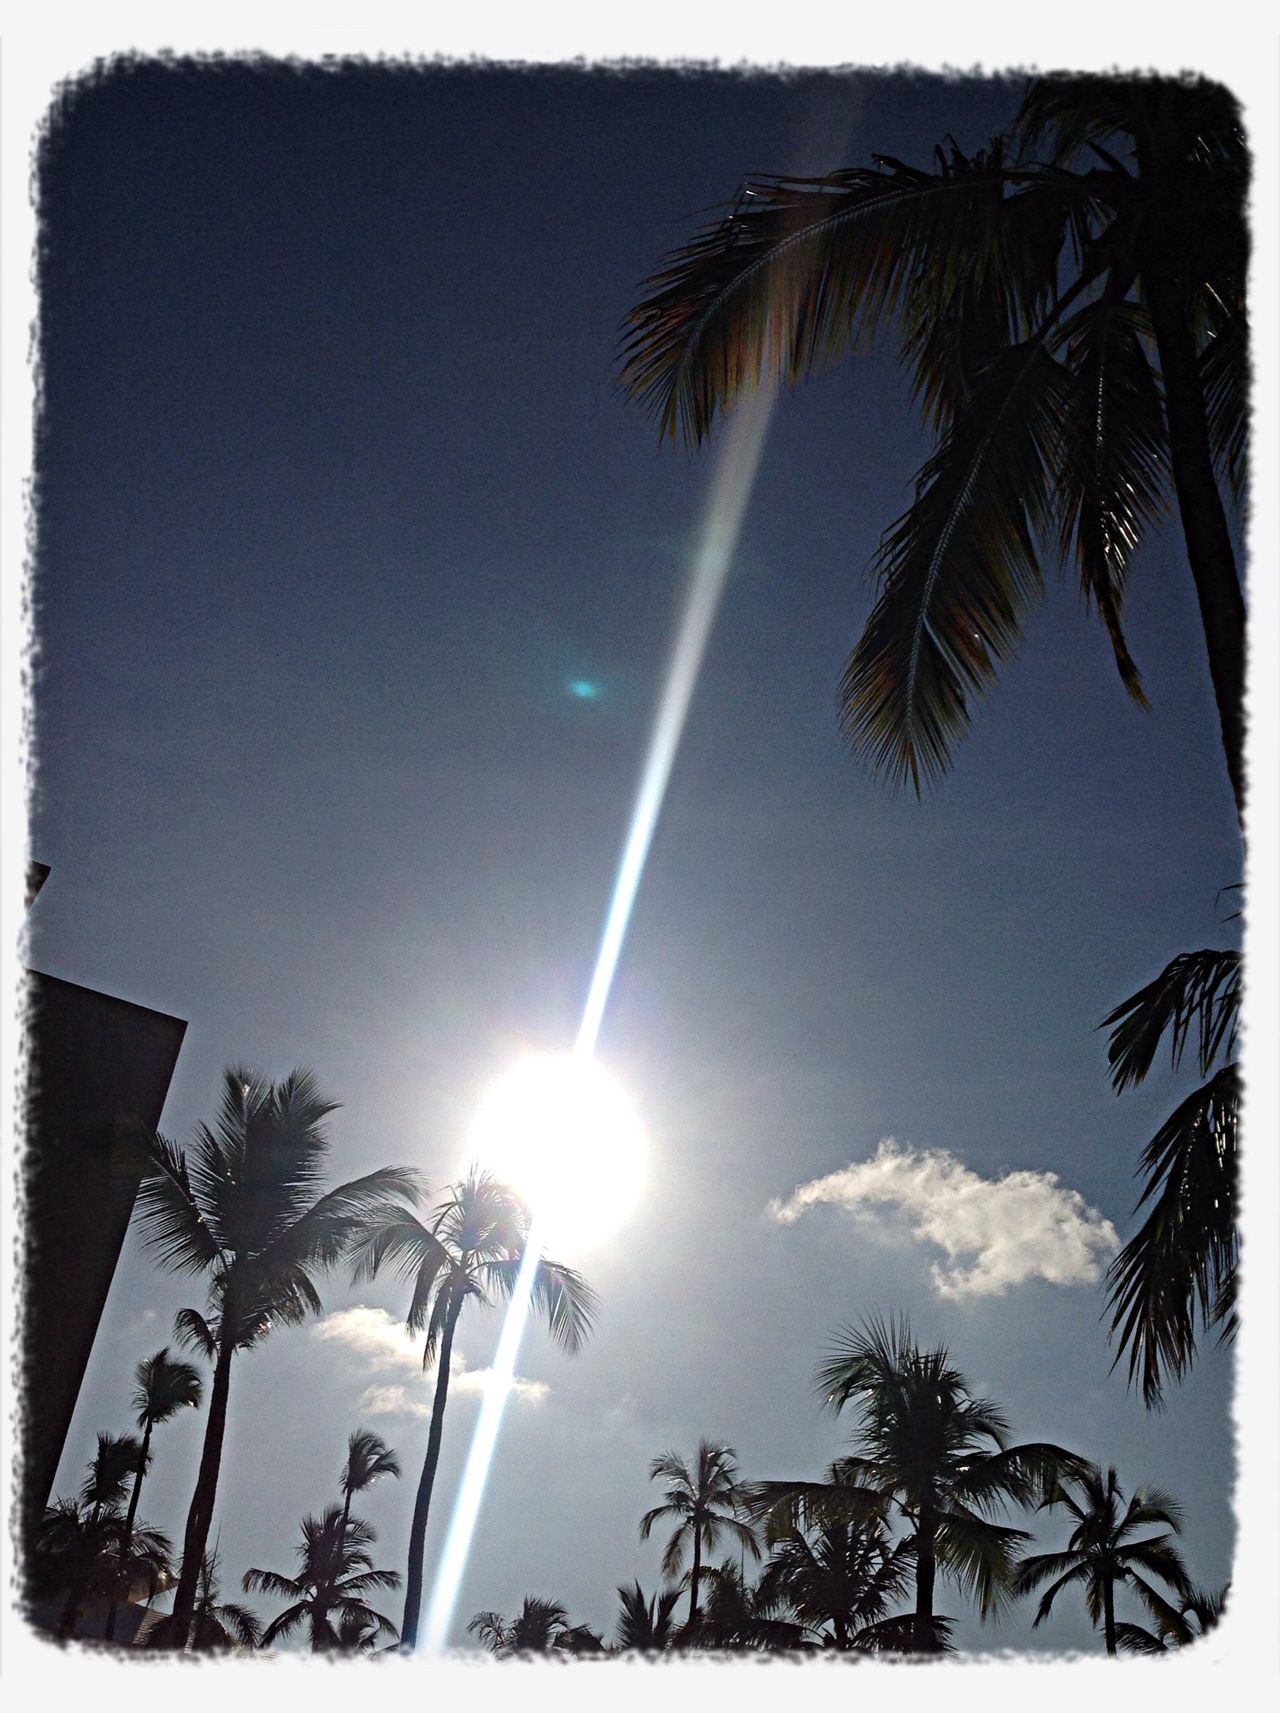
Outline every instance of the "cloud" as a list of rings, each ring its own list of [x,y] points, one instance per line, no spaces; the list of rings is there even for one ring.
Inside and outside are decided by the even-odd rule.
[[[407,1334],[403,1322],[383,1310],[359,1305],[327,1315],[312,1327],[312,1336],[341,1344],[364,1358],[369,1369],[384,1372],[404,1371],[420,1377],[413,1389],[392,1382],[368,1386],[358,1406],[370,1414],[407,1414],[429,1416],[436,1369],[422,1370],[422,1344]],[[464,1356],[455,1347],[450,1368],[450,1393],[482,1395],[492,1383],[493,1371],[489,1368],[469,1369]],[[515,1376],[510,1384],[510,1396],[529,1402],[541,1402],[550,1392],[547,1383]]]
[[[820,1203],[841,1206],[869,1223],[876,1208],[896,1210],[908,1221],[913,1237],[940,1247],[950,1265],[932,1264],[931,1273],[937,1293],[948,1298],[1002,1295],[1012,1287],[1036,1278],[1060,1285],[1095,1284],[1101,1276],[1104,1264],[1120,1245],[1112,1223],[1086,1204],[1078,1192],[1062,1187],[1055,1172],[1014,1171],[995,1179],[983,1178],[946,1149],[917,1150],[888,1138],[881,1141],[874,1157],[797,1187],[789,1199],[771,1201],[768,1211],[779,1223],[791,1224]]]

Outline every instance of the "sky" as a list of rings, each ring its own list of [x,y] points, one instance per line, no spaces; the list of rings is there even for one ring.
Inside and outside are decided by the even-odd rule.
[[[716,460],[665,444],[615,385],[620,322],[646,276],[754,171],[815,172],[885,153],[922,163],[945,135],[973,149],[1009,121],[1017,84],[932,78],[282,69],[124,65],[71,89],[50,126],[40,182],[43,407],[38,452],[36,792],[30,849],[52,872],[29,920],[33,966],[189,1020],[161,1128],[180,1142],[214,1112],[222,1066],[246,1061],[272,1077],[308,1063],[334,1099],[333,1178],[404,1162],[444,1186],[465,1162],[465,1129],[485,1089],[519,1052],[572,1044]],[[1189,1082],[1165,1073],[1120,1098],[1107,1082],[1101,1018],[1181,949],[1236,943],[1220,892],[1243,872],[1190,586],[1175,532],[1150,540],[1133,570],[1129,634],[1153,707],[1132,705],[1069,577],[1053,578],[1019,655],[936,791],[919,803],[874,783],[841,743],[835,687],[873,598],[864,570],[926,452],[901,372],[886,352],[833,368],[778,401],[600,1034],[599,1056],[631,1094],[650,1141],[649,1185],[631,1220],[604,1244],[570,1255],[602,1297],[598,1330],[575,1359],[530,1327],[457,1610],[455,1641],[471,1613],[541,1595],[611,1633],[619,1582],[657,1586],[662,1540],[638,1541],[654,1455],[727,1440],[749,1478],[819,1475],[855,1425],[819,1412],[812,1374],[842,1326],[897,1311],[1007,1410],[1017,1439],[1049,1438],[1184,1500],[1184,1556],[1201,1586],[1224,1583],[1232,1562],[1230,1360],[1212,1347],[1154,1416],[1110,1368],[1100,1275],[1132,1229],[1137,1153]],[[431,1388],[397,1330],[404,1293],[332,1278],[322,1318],[237,1359],[216,1522],[226,1591],[249,1566],[289,1570],[300,1516],[334,1501],[348,1432],[375,1427],[407,1467],[365,1501],[381,1564],[401,1570]],[[99,1431],[125,1431],[132,1371],[197,1294],[126,1242],[55,1488],[74,1489]],[[465,1322],[428,1545],[429,1580],[499,1327],[497,1313]],[[965,1650],[1096,1648],[1085,1614],[1066,1603],[1033,1635],[1028,1605],[994,1628],[944,1592]],[[143,1511],[180,1538],[204,1414],[159,1433]]]

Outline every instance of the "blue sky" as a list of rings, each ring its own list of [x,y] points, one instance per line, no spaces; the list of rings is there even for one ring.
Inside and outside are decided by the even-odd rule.
[[[276,1076],[305,1061],[335,1098],[334,1176],[404,1160],[445,1181],[477,1095],[520,1045],[566,1046],[576,1025],[708,485],[712,460],[664,446],[612,386],[618,325],[643,276],[752,170],[815,170],[885,152],[917,160],[947,131],[972,147],[1008,121],[1017,86],[942,81],[428,74],[313,76],[133,70],[84,89],[53,132],[46,176],[36,853],[53,871],[30,922],[35,966],[190,1019],[163,1126],[180,1140],[213,1109],[221,1066],[243,1058]],[[1008,1410],[1018,1437],[1049,1437],[1183,1496],[1192,1574],[1212,1586],[1230,1574],[1230,1363],[1212,1350],[1156,1417],[1110,1373],[1098,1284],[1019,1277],[998,1294],[942,1296],[906,1192],[868,1221],[833,1205],[779,1225],[769,1203],[874,1153],[885,1137],[997,1186],[1011,1172],[1053,1175],[1085,1212],[1129,1235],[1137,1153],[1184,1084],[1166,1076],[1117,1100],[1096,1024],[1179,949],[1232,943],[1216,893],[1242,870],[1185,568],[1174,532],[1149,543],[1133,574],[1130,635],[1154,707],[1133,708],[1068,578],[1053,581],[1018,659],[939,790],[921,803],[888,795],[861,772],[839,741],[835,684],[871,603],[863,570],[923,456],[903,378],[883,355],[828,372],[779,402],[601,1035],[601,1054],[631,1091],[651,1137],[651,1193],[609,1247],[579,1258],[604,1300],[598,1335],[574,1362],[531,1331],[458,1611],[512,1610],[527,1592],[563,1599],[577,1620],[612,1628],[616,1582],[657,1583],[659,1547],[636,1540],[652,1456],[723,1436],[751,1476],[818,1473],[848,1431],[816,1410],[811,1373],[840,1324],[900,1308]],[[427,1388],[386,1333],[397,1293],[333,1280],[321,1325],[279,1334],[238,1363],[218,1518],[226,1586],[251,1565],[287,1568],[298,1518],[332,1499],[348,1431],[365,1421],[418,1463]],[[63,1463],[61,1490],[75,1483],[99,1429],[124,1430],[130,1373],[193,1294],[128,1246]],[[203,1422],[168,1429],[145,1499],[152,1520],[180,1535]],[[1026,1610],[993,1632],[947,1597],[967,1646],[1092,1646],[1085,1617],[1069,1608],[1032,1638]],[[370,1497],[383,1564],[402,1563],[409,1482]],[[441,1494],[456,1482],[476,1404],[463,1389],[450,1406]],[[484,1368],[498,1330],[495,1316],[467,1329],[464,1362]]]

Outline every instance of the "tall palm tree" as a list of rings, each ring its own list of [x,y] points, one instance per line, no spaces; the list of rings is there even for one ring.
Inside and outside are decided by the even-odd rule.
[[[136,1519],[126,1541],[123,1504],[130,1480],[136,1476],[142,1447],[136,1437],[99,1434],[97,1450],[77,1499],[58,1501],[45,1509],[35,1534],[31,1567],[31,1591],[40,1598],[66,1592],[57,1634],[65,1640],[74,1634],[87,1600],[95,1596],[118,1598],[122,1584],[128,1594],[139,1588],[150,1598],[169,1585],[171,1546],[167,1535]]]
[[[1029,1535],[990,1519],[1008,1504],[1031,1505],[1042,1498],[1060,1478],[1086,1466],[1082,1459],[1054,1444],[1039,1442],[1009,1446],[1009,1423],[995,1402],[975,1395],[944,1349],[920,1350],[904,1318],[890,1325],[872,1317],[861,1328],[845,1330],[816,1377],[826,1405],[837,1411],[855,1403],[861,1415],[854,1453],[837,1461],[827,1483],[761,1482],[753,1490],[752,1511],[772,1519],[775,1528],[798,1522],[866,1521],[895,1509],[907,1524],[915,1568],[915,1609],[910,1645],[914,1652],[933,1653],[943,1648],[946,1634],[934,1611],[935,1582],[939,1569],[976,1601],[981,1616],[997,1615],[1008,1602],[1016,1549]]]
[[[386,1474],[398,1479],[402,1472],[396,1455],[380,1436],[369,1430],[357,1429],[349,1436],[348,1455],[340,1480],[340,1487],[344,1499],[342,1517],[344,1526],[349,1518],[351,1502],[355,1493],[363,1491]]]
[[[687,1550],[691,1549],[690,1598],[686,1627],[691,1635],[696,1625],[703,1550],[715,1551],[723,1538],[733,1539],[757,1561],[761,1554],[754,1529],[742,1516],[748,1494],[739,1478],[736,1455],[731,1447],[702,1439],[691,1466],[671,1450],[654,1459],[650,1469],[650,1479],[668,1483],[663,1503],[648,1511],[640,1522],[640,1539],[647,1540],[656,1522],[671,1518],[679,1519],[661,1558],[663,1575],[674,1577],[680,1571]]]
[[[222,1601],[217,1570],[218,1554],[216,1548],[206,1554],[202,1564],[197,1594],[192,1652],[224,1652],[235,1648],[256,1649],[261,1645],[261,1623],[251,1609],[237,1603]],[[167,1614],[144,1634],[142,1644],[146,1649],[182,1647],[185,1641],[186,1625],[179,1631],[179,1624],[172,1614]]]
[[[620,1649],[646,1652],[662,1652],[674,1645],[678,1631],[673,1613],[683,1591],[678,1587],[664,1588],[647,1601],[638,1580],[629,1588],[621,1585],[617,1588],[620,1604],[616,1633]]]
[[[772,1550],[757,1585],[762,1598],[784,1603],[824,1646],[843,1651],[894,1651],[902,1641],[903,1621],[889,1612],[909,1591],[916,1545],[906,1537],[892,1544],[884,1516],[874,1510],[859,1520],[833,1518],[803,1527],[784,1523],[766,1533]],[[841,1471],[834,1465],[827,1473],[827,1485],[838,1485]]]
[[[203,1384],[200,1374],[191,1364],[170,1358],[168,1348],[163,1348],[135,1368],[135,1388],[132,1400],[138,1426],[142,1431],[142,1439],[124,1526],[121,1554],[122,1578],[139,1501],[141,1486],[150,1462],[150,1444],[153,1428],[171,1419],[181,1408],[198,1408],[202,1394]],[[104,1640],[114,1639],[118,1601],[112,1598],[104,1630]]]
[[[1146,1220],[1109,1268],[1111,1332],[1118,1344],[1117,1363],[1127,1350],[1130,1382],[1139,1377],[1147,1407],[1160,1404],[1167,1378],[1179,1378],[1191,1367],[1196,1349],[1197,1310],[1202,1328],[1217,1327],[1223,1342],[1234,1337],[1238,1242],[1237,1209],[1237,1136],[1240,1093],[1239,1067],[1232,1057],[1239,1022],[1241,959],[1236,951],[1205,950],[1178,955],[1153,981],[1113,1010],[1100,1026],[1113,1028],[1107,1051],[1116,1092],[1143,1082],[1167,1033],[1175,1071],[1192,1040],[1200,1076],[1209,1079],[1181,1102],[1145,1148],[1140,1164],[1147,1178],[1137,1207],[1151,1203]]]
[[[1154,1575],[1188,1601],[1194,1592],[1172,1537],[1181,1527],[1180,1507],[1171,1496],[1155,1486],[1139,1490],[1126,1503],[1113,1467],[1104,1475],[1091,1465],[1046,1494],[1041,1508],[1063,1507],[1076,1520],[1066,1550],[1027,1557],[1017,1569],[1014,1591],[1024,1595],[1048,1583],[1033,1620],[1033,1629],[1048,1618],[1058,1593],[1071,1584],[1082,1585],[1089,1615],[1095,1626],[1102,1623],[1107,1654],[1116,1656],[1118,1649],[1115,1597],[1117,1587],[1128,1586],[1147,1602],[1163,1599],[1146,1578]],[[1137,1529],[1164,1526],[1169,1532],[1135,1538]]]
[[[414,1192],[418,1175],[404,1168],[385,1168],[323,1193],[321,1187],[329,1144],[323,1121],[337,1106],[320,1095],[311,1072],[298,1069],[276,1085],[241,1067],[226,1070],[220,1111],[215,1127],[201,1126],[187,1151],[157,1133],[144,1134],[145,1168],[135,1207],[145,1240],[165,1268],[208,1276],[208,1315],[186,1308],[175,1319],[175,1336],[210,1360],[214,1373],[201,1460],[185,1528],[181,1574],[174,1602],[175,1633],[185,1624],[190,1641],[199,1580],[212,1523],[225,1429],[231,1367],[235,1353],[258,1346],[274,1326],[296,1324],[322,1308],[315,1279],[342,1260],[373,1209],[391,1195]]]
[[[874,768],[916,787],[945,771],[972,708],[1013,652],[1047,560],[1074,558],[1084,596],[1105,624],[1123,684],[1140,704],[1146,699],[1121,625],[1127,574],[1143,535],[1160,517],[1171,485],[1195,585],[1229,777],[1239,810],[1243,802],[1244,606],[1219,478],[1240,495],[1247,435],[1246,231],[1243,210],[1249,170],[1237,104],[1224,88],[1202,82],[1078,77],[1032,81],[1009,134],[969,157],[952,142],[924,169],[881,154],[870,165],[812,178],[753,177],[724,216],[670,256],[629,318],[621,382],[652,409],[662,432],[701,441],[718,415],[767,377],[790,381],[892,328],[935,443],[907,511],[887,529],[874,565],[879,597],[841,680],[845,732]]]
[[[509,1298],[517,1282],[529,1228],[528,1210],[513,1192],[488,1173],[474,1168],[464,1181],[451,1187],[424,1223],[409,1205],[387,1198],[378,1205],[363,1237],[353,1248],[353,1283],[374,1279],[385,1265],[413,1284],[406,1324],[411,1333],[424,1332],[423,1370],[436,1363],[436,1379],[428,1441],[411,1524],[401,1644],[408,1651],[416,1645],[421,1600],[426,1529],[440,1453],[454,1338],[461,1311],[469,1300],[488,1305],[495,1295]],[[576,1352],[589,1334],[596,1310],[596,1296],[578,1272],[540,1257],[532,1286],[531,1306],[545,1318],[553,1340],[570,1353]]]
[[[496,1611],[478,1612],[467,1625],[468,1633],[477,1635],[482,1645],[498,1657],[510,1657],[517,1654],[548,1653],[559,1645],[560,1638],[571,1631],[567,1609],[557,1601],[526,1596],[519,1613],[509,1621]]]
[[[319,1519],[309,1515],[302,1520],[298,1575],[294,1577],[252,1567],[241,1580],[246,1592],[261,1592],[291,1602],[264,1630],[261,1645],[266,1646],[308,1621],[312,1652],[332,1651],[339,1647],[339,1635],[335,1625],[345,1619],[394,1639],[396,1632],[391,1622],[366,1603],[366,1593],[400,1586],[399,1572],[375,1569],[368,1549],[377,1536],[369,1525],[358,1519],[344,1520],[340,1506],[329,1507]]]

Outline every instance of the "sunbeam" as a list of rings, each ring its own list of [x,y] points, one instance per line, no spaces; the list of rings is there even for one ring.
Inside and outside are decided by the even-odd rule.
[[[764,384],[733,411],[713,475],[706,517],[640,779],[573,1054],[588,1060],[594,1051],[641,877],[759,463],[776,393]],[[427,1657],[440,1656],[457,1600],[528,1313],[531,1289],[539,1256],[538,1231],[531,1229],[492,1365],[492,1381],[484,1394],[431,1596],[423,1642]]]

